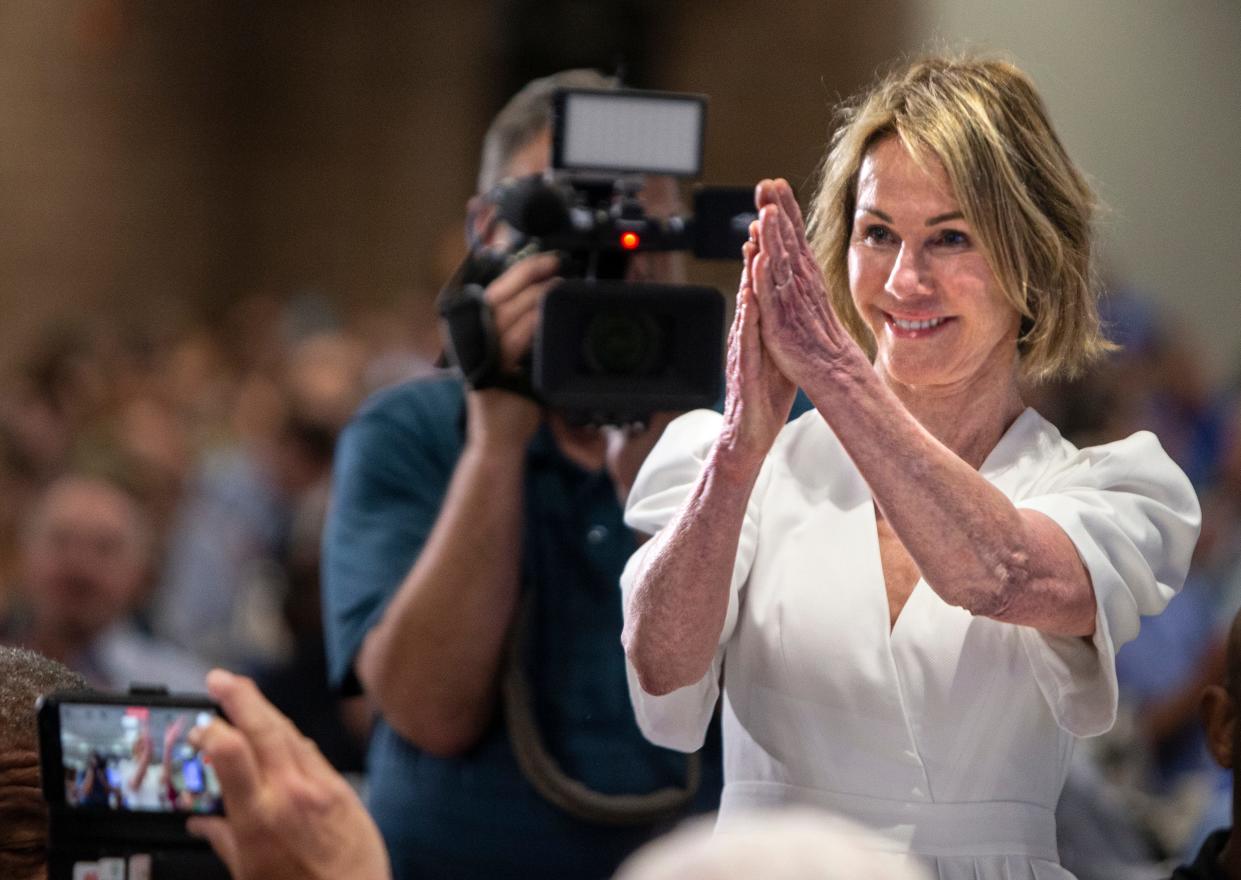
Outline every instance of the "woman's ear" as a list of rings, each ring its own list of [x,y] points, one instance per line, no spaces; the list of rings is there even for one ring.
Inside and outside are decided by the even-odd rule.
[[[1210,685],[1205,689],[1201,699],[1200,712],[1206,735],[1208,748],[1217,763],[1227,769],[1232,769],[1234,760],[1234,748],[1237,719],[1237,706],[1233,699],[1225,688],[1219,685]]]

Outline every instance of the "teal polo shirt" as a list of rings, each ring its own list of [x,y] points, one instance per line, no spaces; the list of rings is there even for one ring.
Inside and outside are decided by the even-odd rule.
[[[649,744],[637,728],[628,697],[620,635],[622,623],[618,578],[635,545],[606,472],[588,472],[562,457],[545,427],[536,436],[527,453],[524,536],[521,547],[523,591],[534,596],[532,627],[525,664],[535,697],[536,714],[548,749],[567,774],[599,792],[636,794],[684,784],[687,756]],[[612,828],[581,822],[546,802],[524,779],[513,757],[500,714],[469,754],[450,759],[423,753],[378,718],[368,753],[368,805],[386,839],[396,878],[525,878],[586,880],[610,876],[623,857],[667,827]],[[345,691],[357,691],[352,665],[366,632],[375,625],[428,539],[463,447],[464,386],[453,376],[410,382],[379,393],[364,405],[342,436],[336,453],[333,498],[323,543],[323,596],[331,684]],[[722,785],[718,733],[714,728],[703,754],[703,780],[693,809],[715,810]]]

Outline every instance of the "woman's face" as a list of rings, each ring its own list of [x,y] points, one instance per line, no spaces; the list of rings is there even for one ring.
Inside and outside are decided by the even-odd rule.
[[[849,279],[853,301],[877,340],[876,367],[892,381],[921,390],[962,391],[988,381],[1014,382],[1019,314],[1004,298],[971,227],[965,221],[941,163],[929,156],[920,167],[897,138],[891,136],[876,143],[868,152],[859,170],[856,208],[848,254]]]

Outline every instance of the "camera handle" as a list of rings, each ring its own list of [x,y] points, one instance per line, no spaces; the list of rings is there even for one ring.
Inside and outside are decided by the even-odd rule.
[[[460,370],[468,386],[473,389],[500,388],[540,402],[540,397],[534,389],[528,373],[509,373],[500,368],[500,344],[492,309],[485,299],[484,289],[480,284],[470,283],[441,291],[437,307],[440,314],[448,362]]]

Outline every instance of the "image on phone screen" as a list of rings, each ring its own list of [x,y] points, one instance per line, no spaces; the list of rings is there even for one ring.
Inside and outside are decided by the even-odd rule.
[[[62,766],[67,804],[74,809],[160,813],[219,813],[221,801],[219,782],[211,765],[186,739],[191,729],[209,724],[217,714],[210,709],[195,707],[76,703],[62,703],[59,707]]]

